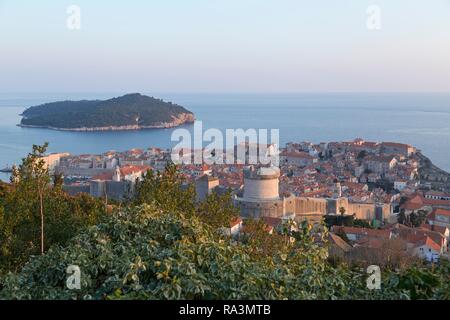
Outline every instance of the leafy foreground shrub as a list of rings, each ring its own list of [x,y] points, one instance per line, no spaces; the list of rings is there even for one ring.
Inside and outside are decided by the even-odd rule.
[[[1,280],[0,298],[7,299],[381,299],[412,298],[448,298],[448,274],[425,271],[421,273],[403,274],[387,273],[382,290],[366,290],[366,274],[359,271],[352,271],[345,266],[333,267],[327,262],[327,249],[316,245],[309,234],[310,228],[305,228],[293,236],[298,240],[281,254],[277,253],[259,256],[249,253],[255,251],[248,244],[234,243],[218,234],[215,230],[195,216],[186,217],[181,213],[160,212],[154,205],[144,205],[112,215],[104,222],[88,229],[69,242],[67,247],[52,247],[45,255],[32,258],[19,274],[9,274]],[[78,265],[81,270],[81,290],[70,290],[66,288],[66,268],[70,265]],[[440,282],[447,276],[447,283]]]

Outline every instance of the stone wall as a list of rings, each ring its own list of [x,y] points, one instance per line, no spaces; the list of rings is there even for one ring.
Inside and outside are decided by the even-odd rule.
[[[114,169],[89,168],[72,168],[60,166],[56,166],[58,167],[55,167],[55,172],[59,174],[63,174],[65,176],[83,176],[92,177],[100,174],[107,173],[113,173]]]
[[[313,198],[297,197],[295,200],[295,212],[293,212],[297,215],[320,214],[325,215],[327,212],[327,203],[326,199],[320,198]]]
[[[391,205],[387,204],[379,204],[381,205],[362,203],[351,203],[344,197],[335,199],[329,198],[311,198],[290,196],[279,200],[267,201],[249,201],[244,198],[236,198],[236,205],[240,208],[241,216],[245,218],[258,218],[262,216],[277,217],[282,217],[291,214],[295,214],[296,219],[319,220],[327,214],[334,214],[339,215],[341,206],[345,209],[345,215],[355,215],[355,218],[369,221],[374,219],[391,222],[393,218]]]
[[[284,215],[284,211],[283,200],[278,200],[259,202],[252,202],[246,201],[242,198],[238,198],[235,203],[239,207],[240,211],[240,215],[245,218],[255,218],[257,219],[263,216],[272,217],[281,217]]]
[[[90,187],[87,183],[86,185],[63,185],[63,190],[68,193],[68,194],[73,196],[78,194],[81,193],[85,193],[89,194],[90,192]]]

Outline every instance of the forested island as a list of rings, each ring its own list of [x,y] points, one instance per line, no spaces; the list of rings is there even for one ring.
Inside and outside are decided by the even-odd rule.
[[[60,130],[75,131],[98,131],[121,130],[134,130],[156,128],[169,128],[192,122],[195,120],[194,114],[181,106],[152,97],[146,96],[138,93],[134,93],[106,100],[59,101],[40,105],[27,108],[23,113],[21,122],[18,126],[44,128]]]

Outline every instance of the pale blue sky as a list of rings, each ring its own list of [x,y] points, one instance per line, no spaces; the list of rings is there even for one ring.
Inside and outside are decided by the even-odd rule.
[[[308,0],[180,0],[120,1],[80,0],[64,1],[0,0],[0,92],[34,91],[39,92],[119,91],[124,92],[312,92],[345,91],[450,91],[450,0]],[[81,8],[81,30],[75,31],[66,29],[66,7],[73,3]],[[381,30],[369,31],[366,26],[366,8],[374,4],[381,8]]]

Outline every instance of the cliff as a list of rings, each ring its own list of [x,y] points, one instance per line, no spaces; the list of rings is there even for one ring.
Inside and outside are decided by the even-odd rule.
[[[446,192],[450,192],[450,174],[444,170],[441,169],[432,163],[432,161],[421,153],[418,153],[419,161],[420,161],[419,172],[420,180],[421,184],[425,185],[429,185],[432,189],[436,190],[440,190]]]

